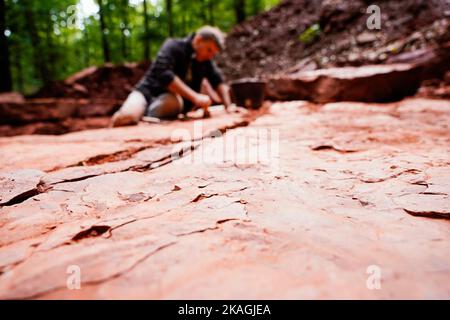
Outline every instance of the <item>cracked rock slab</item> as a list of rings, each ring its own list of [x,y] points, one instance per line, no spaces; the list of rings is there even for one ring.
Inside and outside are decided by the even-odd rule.
[[[244,119],[238,114],[220,114],[203,122],[204,129],[224,131],[222,136],[170,143],[162,126],[120,128],[109,131],[89,131],[57,137],[23,137],[0,141],[11,146],[29,145],[16,164],[0,156],[0,164],[11,172],[27,168],[31,162],[38,167],[54,168],[42,175],[24,175],[24,187],[12,186],[14,193],[20,194],[41,181],[49,189],[0,209],[0,297],[4,299],[212,299],[389,299],[396,298],[419,299],[450,299],[450,227],[448,219],[450,120],[450,102],[443,100],[409,99],[394,104],[338,103],[315,105],[298,101],[274,104],[254,117]],[[52,154],[47,148],[49,140],[63,150],[71,149],[73,142],[92,149],[73,158],[65,157],[45,164]],[[381,270],[382,290],[370,290],[366,287],[368,266],[378,266]],[[71,290],[67,282],[72,267],[78,267],[81,272],[80,290]],[[176,127],[194,133],[194,122],[177,122],[166,125]],[[173,159],[167,155],[194,143],[195,147]],[[89,143],[110,143],[118,148],[105,152],[106,145],[93,150]],[[243,139],[234,152],[221,152],[223,146]],[[268,130],[275,135],[258,135]],[[268,151],[258,157],[248,156]],[[62,168],[54,169],[58,161]]]
[[[20,198],[27,197],[27,195],[36,194],[38,185],[41,179],[45,173],[39,170],[31,169],[24,169],[7,172],[0,173],[0,206],[15,202],[16,201],[20,201]]]

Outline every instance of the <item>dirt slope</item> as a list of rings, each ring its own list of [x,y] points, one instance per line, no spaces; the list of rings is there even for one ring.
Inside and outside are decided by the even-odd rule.
[[[450,9],[446,0],[388,0],[375,2],[381,9],[381,30],[369,30],[366,25],[369,16],[366,12],[368,6],[374,2],[357,0],[352,1],[336,0],[313,1],[303,0],[285,0],[277,7],[237,26],[228,34],[227,48],[219,60],[227,78],[232,79],[253,76],[271,75],[282,72],[291,72],[341,66],[355,66],[385,62],[397,54],[444,43],[450,39],[449,24]],[[316,23],[320,25],[320,31],[311,34],[318,36],[310,38],[311,42],[301,41],[299,36]]]

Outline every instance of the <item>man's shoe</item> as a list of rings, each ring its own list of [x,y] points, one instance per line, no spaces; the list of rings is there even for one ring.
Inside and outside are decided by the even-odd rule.
[[[150,123],[160,123],[161,121],[161,119],[154,117],[148,116],[144,116],[142,119],[142,121]]]
[[[133,125],[137,124],[137,122],[136,120],[133,116],[129,115],[124,115],[119,113],[115,113],[112,118],[111,120],[110,127],[117,127]]]

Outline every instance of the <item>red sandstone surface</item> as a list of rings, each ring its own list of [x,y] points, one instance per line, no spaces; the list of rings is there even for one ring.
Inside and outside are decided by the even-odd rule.
[[[301,101],[267,104],[260,111],[227,113],[217,108],[212,118],[110,129],[89,130],[57,136],[21,136],[0,138],[0,298],[62,299],[144,298],[161,299],[184,298],[264,299],[345,298],[450,298],[450,169],[450,102],[446,100],[408,99],[396,103],[376,104],[344,102],[317,104]],[[71,290],[67,287],[68,269],[72,265],[81,269],[81,290]],[[367,286],[369,265],[381,269],[381,289],[371,291]],[[235,138],[246,142],[232,152],[219,152]],[[252,150],[262,157],[251,160]]]
[[[65,80],[49,84],[29,98],[13,93],[0,94],[0,299],[103,299],[107,298],[148,299],[325,299],[329,298],[392,299],[450,299],[450,127],[449,24],[445,1],[380,1],[383,29],[368,31],[365,26],[367,1],[324,0],[320,1],[284,0],[275,8],[234,27],[227,38],[227,48],[218,59],[228,80],[244,77],[261,77],[267,81],[266,102],[260,110],[237,109],[229,113],[215,107],[212,118],[202,119],[194,113],[184,120],[108,129],[109,120],[147,68],[149,63],[87,68]],[[308,44],[300,40],[304,31],[320,22],[320,30]],[[80,289],[72,288],[72,270],[79,270]],[[372,270],[378,270],[380,288],[372,287]]]

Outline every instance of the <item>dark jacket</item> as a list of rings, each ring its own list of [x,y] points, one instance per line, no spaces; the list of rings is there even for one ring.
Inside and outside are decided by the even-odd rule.
[[[219,69],[213,61],[198,62],[194,57],[195,52],[192,46],[192,41],[196,33],[182,39],[169,39],[165,41],[152,65],[134,89],[143,93],[149,105],[157,97],[162,94],[168,92],[167,87],[173,80],[176,75],[196,92],[199,92],[203,78],[207,78],[214,88],[224,81]],[[184,112],[188,112],[192,105],[189,101],[185,101],[185,107]]]

